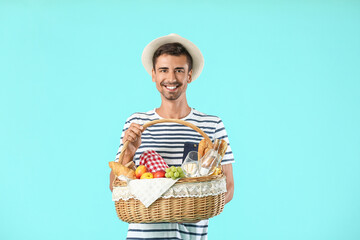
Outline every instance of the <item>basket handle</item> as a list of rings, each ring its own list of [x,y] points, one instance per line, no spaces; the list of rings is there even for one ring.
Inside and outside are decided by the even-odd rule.
[[[184,125],[189,127],[193,129],[202,135],[207,142],[208,142],[210,146],[212,146],[212,142],[206,133],[205,133],[199,128],[193,124],[190,123],[182,120],[176,119],[158,119],[160,120],[155,120],[148,122],[143,125],[142,124],[143,128],[142,133],[148,127],[159,123],[168,122],[172,122]],[[125,151],[129,143],[128,139],[124,144],[120,155],[119,158],[119,163],[123,164],[122,163],[123,157],[124,157]]]

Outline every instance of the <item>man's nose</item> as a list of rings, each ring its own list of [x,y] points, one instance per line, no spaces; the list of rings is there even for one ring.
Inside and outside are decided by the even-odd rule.
[[[169,71],[169,77],[168,75],[169,79],[167,79],[171,82],[176,82],[176,76],[174,71]]]

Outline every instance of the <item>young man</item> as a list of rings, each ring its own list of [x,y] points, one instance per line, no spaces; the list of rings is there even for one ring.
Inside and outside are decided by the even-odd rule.
[[[158,152],[169,165],[180,166],[189,151],[197,150],[197,145],[202,138],[200,134],[188,127],[173,123],[167,123],[157,124],[149,127],[142,133],[142,125],[146,122],[162,118],[181,119],[192,123],[201,129],[212,139],[224,139],[229,143],[227,134],[220,118],[202,113],[188,106],[186,96],[186,91],[188,84],[195,80],[201,73],[204,62],[201,52],[192,42],[175,34],[171,34],[154,40],[145,47],[142,57],[142,61],[145,68],[152,77],[152,79],[161,95],[161,106],[145,113],[134,113],[126,120],[121,139],[121,143],[115,161],[119,158],[123,143],[127,140],[130,142],[124,154],[123,163],[134,160],[137,166],[139,162],[139,157],[145,150],[152,149]],[[208,220],[204,220],[197,223],[164,223],[142,224],[129,224],[127,239],[207,239]],[[223,172],[226,176],[227,190],[225,200],[226,204],[232,199],[234,191],[232,164],[234,160],[230,145],[222,161]],[[113,173],[110,173],[110,189],[114,177]]]

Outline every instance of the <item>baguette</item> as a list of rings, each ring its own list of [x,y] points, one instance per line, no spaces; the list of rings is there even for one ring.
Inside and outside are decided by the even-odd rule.
[[[226,141],[222,139],[219,147],[218,152],[221,156],[221,158],[223,158],[226,152],[228,145]]]
[[[210,143],[204,139],[202,139],[199,144],[198,151],[198,160],[200,160],[206,153],[208,151],[212,148]]]
[[[125,175],[123,176],[127,177],[131,179],[136,179],[136,176],[135,171],[117,162],[112,162],[114,161],[110,162],[109,161],[109,166],[113,171],[116,177],[120,176],[121,175]]]
[[[219,150],[220,145],[221,141],[219,139],[215,139],[213,146],[213,149],[217,151]]]

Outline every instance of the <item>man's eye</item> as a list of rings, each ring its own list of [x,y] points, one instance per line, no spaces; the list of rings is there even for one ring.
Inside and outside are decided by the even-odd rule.
[[[176,71],[176,72],[181,73],[183,73],[183,70],[179,69],[177,70]]]
[[[161,72],[165,72],[167,71],[163,69],[161,70],[159,71]]]

